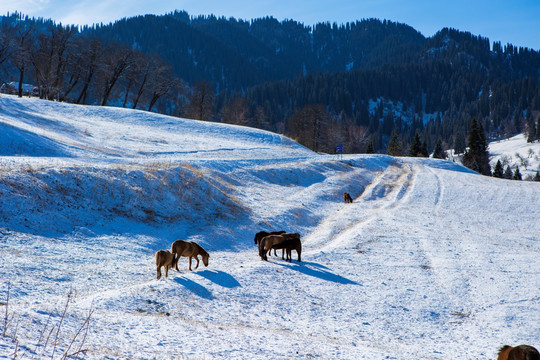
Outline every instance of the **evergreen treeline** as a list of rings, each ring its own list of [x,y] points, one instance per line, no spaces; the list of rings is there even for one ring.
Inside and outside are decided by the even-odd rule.
[[[259,127],[284,133],[304,143],[326,144],[319,151],[332,151],[335,141],[343,141],[346,151],[365,151],[369,142],[377,152],[385,152],[392,132],[396,132],[406,155],[415,134],[419,132],[430,154],[440,139],[444,148],[459,147],[463,153],[472,118],[476,118],[490,137],[508,136],[524,131],[531,133],[531,141],[540,138],[537,112],[540,108],[540,54],[534,50],[496,42],[491,45],[489,39],[453,29],[443,29],[431,38],[426,38],[409,26],[393,22],[370,19],[339,25],[324,22],[311,27],[292,20],[278,21],[271,17],[248,21],[212,16],[191,17],[185,12],[175,12],[164,16],[143,16],[119,21],[114,24],[84,29],[104,40],[112,40],[135,45],[145,52],[155,52],[174,64],[176,74],[193,86],[202,80],[211,84],[216,94],[213,119]],[[320,104],[326,109],[328,120],[321,123],[320,139],[302,141],[307,136],[297,133],[302,126],[290,126],[298,112]],[[231,107],[240,106],[241,118],[231,116]],[[369,140],[356,134],[367,132]]]
[[[191,84],[204,81],[214,84],[217,91],[244,91],[254,85],[315,72],[334,72],[378,66],[383,63],[398,63],[409,60],[426,40],[422,35],[407,25],[372,19],[342,25],[321,23],[313,27],[291,20],[278,21],[270,16],[249,21],[213,16],[190,17],[185,11],[176,11],[164,16],[148,15],[119,20],[113,24],[88,27],[82,31],[106,41],[115,41],[133,46],[147,53],[156,53],[173,65],[178,76]]]
[[[120,20],[112,24],[81,28],[65,27],[43,19],[29,19],[18,14],[0,18],[0,80],[35,83],[42,98],[94,104],[126,106],[192,118],[248,125],[284,133],[316,151],[333,152],[337,144],[343,145],[345,152],[389,152],[389,142],[395,155],[425,155],[435,151],[440,157],[450,146],[460,153],[466,151],[468,134],[474,118],[484,135],[490,137],[509,136],[522,131],[528,132],[530,142],[540,139],[540,54],[534,50],[491,42],[486,38],[452,29],[444,29],[428,39],[407,25],[370,19],[339,25],[324,22],[311,27],[292,20],[278,21],[271,17],[248,21],[212,16],[190,17],[187,13],[178,11],[162,16],[149,15]]]

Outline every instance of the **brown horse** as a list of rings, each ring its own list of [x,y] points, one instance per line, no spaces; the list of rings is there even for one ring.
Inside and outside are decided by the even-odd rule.
[[[285,233],[287,232],[282,230],[280,231],[273,231],[271,232],[261,231],[256,234],[255,235],[254,240],[254,244],[258,245],[262,239],[263,238],[269,235],[280,235]]]
[[[269,235],[261,239],[259,246],[259,254],[261,257],[261,259],[267,261],[267,253],[271,250],[273,246],[282,242],[288,239],[299,238],[301,236],[297,233],[286,233],[279,235]],[[283,253],[282,256],[283,259]]]
[[[277,244],[286,240],[282,235],[269,235],[265,237],[260,240],[258,250],[259,248],[259,254],[262,260],[267,261],[267,254],[271,249],[273,245]]]
[[[189,270],[192,271],[192,258],[195,258],[197,262],[195,269],[197,269],[199,265],[199,260],[198,255],[201,255],[202,260],[204,265],[208,266],[209,259],[209,255],[207,251],[203,249],[200,245],[192,241],[177,240],[172,243],[171,250],[175,257],[176,270],[179,271],[178,266],[178,261],[181,256],[189,257]]]
[[[168,275],[168,272],[169,268],[173,268],[177,265],[176,262],[175,256],[170,251],[166,250],[159,250],[155,253],[155,257],[157,272],[157,279],[159,280],[161,277],[161,267],[165,267],[165,276],[167,279]]]
[[[263,238],[269,235],[280,235],[286,233],[286,232],[282,230],[280,231],[273,231],[271,232],[261,231],[256,234],[254,238],[254,244],[259,245],[259,244],[262,239]],[[274,256],[278,256],[277,255],[276,249],[274,252]]]
[[[343,195],[344,201],[346,203],[352,203],[353,201],[349,193],[345,192]]]
[[[296,250],[296,251],[298,255],[298,261],[301,262],[301,255],[302,247],[301,242],[299,237],[295,237],[293,238],[287,239],[280,243],[272,246],[272,249],[282,249],[286,250],[287,256],[286,262],[287,261],[292,262],[292,250]]]
[[[540,354],[537,349],[529,345],[521,345],[513,347],[505,345],[499,351],[497,360],[540,360]]]

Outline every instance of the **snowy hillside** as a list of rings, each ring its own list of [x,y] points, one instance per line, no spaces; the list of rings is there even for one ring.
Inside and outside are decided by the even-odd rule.
[[[430,159],[394,158],[382,155],[321,156],[281,136],[256,129],[174,118],[132,110],[71,105],[2,95],[0,103],[0,359],[27,358],[61,358],[64,354],[93,359],[493,359],[501,345],[527,343],[540,348],[540,183],[511,181],[480,176],[452,162]],[[165,279],[157,280],[153,254],[179,238],[199,242],[210,254],[210,265],[189,273],[187,257]],[[252,241],[257,231],[282,229],[302,234],[302,263],[294,251],[292,264],[273,256],[262,262]],[[355,201],[344,205],[342,193],[348,191]]]
[[[490,143],[488,150],[491,156],[490,160],[490,164],[493,170],[498,160],[499,162],[500,160],[505,170],[508,165],[514,172],[516,167],[518,166],[523,179],[530,178],[534,178],[536,172],[540,171],[540,142],[527,143],[525,134],[520,134],[511,138]]]

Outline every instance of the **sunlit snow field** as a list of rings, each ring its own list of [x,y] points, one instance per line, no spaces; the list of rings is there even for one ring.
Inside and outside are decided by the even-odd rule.
[[[493,359],[502,345],[530,344],[540,349],[540,183],[503,180],[481,176],[449,161],[391,157],[383,155],[345,155],[341,158],[314,153],[283,136],[256,129],[182,119],[126,109],[81,106],[1,95],[0,108],[0,359],[61,358],[65,354],[87,359]],[[185,257],[167,279],[156,280],[154,252],[169,247],[175,239],[195,240],[210,253],[210,265],[190,272]],[[257,231],[281,229],[302,234],[302,261],[284,262],[279,255],[262,262],[252,239]],[[342,203],[345,190],[355,199],[351,205]]]

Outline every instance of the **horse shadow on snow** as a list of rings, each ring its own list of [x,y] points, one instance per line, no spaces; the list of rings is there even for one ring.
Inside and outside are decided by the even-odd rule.
[[[213,295],[208,289],[194,281],[182,276],[183,277],[178,277],[174,278],[174,282],[175,281],[198,296],[209,300],[213,300]]]
[[[303,261],[300,263],[290,263],[286,264],[282,263],[276,263],[279,265],[299,272],[303,274],[318,278],[323,280],[341,284],[357,285],[361,285],[361,284],[333,272],[329,268],[317,263],[311,262],[307,262]]]
[[[240,283],[231,275],[227,273],[222,271],[212,270],[206,270],[200,271],[195,273],[195,274],[205,278],[214,283],[223,287],[228,288],[242,287]]]
[[[222,271],[210,270],[205,270],[192,273],[206,279],[220,286],[227,288],[231,288],[242,287],[240,283],[231,275],[227,273]],[[202,285],[194,281],[183,276],[174,278],[174,281],[183,286],[199,297],[211,300],[215,299],[212,292]]]

